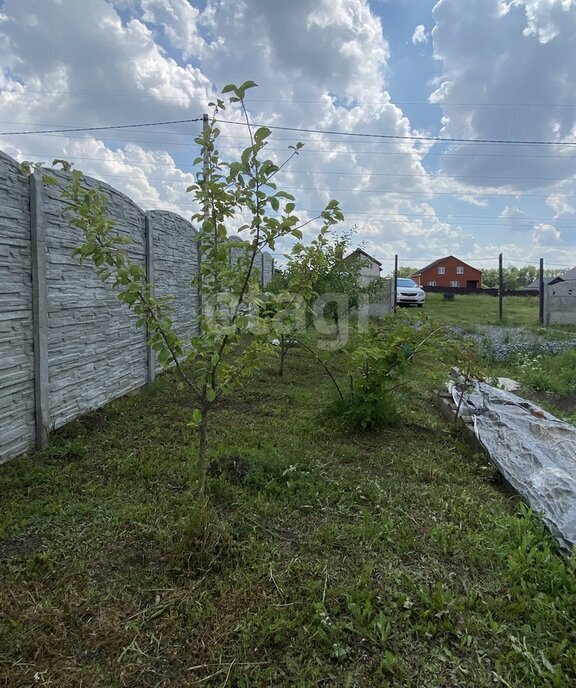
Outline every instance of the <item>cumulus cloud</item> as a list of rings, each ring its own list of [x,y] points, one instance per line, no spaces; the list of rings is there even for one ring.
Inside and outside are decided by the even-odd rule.
[[[443,135],[457,138],[561,142],[574,139],[576,132],[576,109],[572,107],[576,85],[576,73],[573,68],[573,56],[576,52],[576,6],[572,0],[515,0],[506,3],[501,0],[440,0],[434,8],[435,25],[432,34],[435,56],[441,66],[436,89],[430,96],[430,101],[441,105],[443,112]],[[453,176],[467,177],[474,186],[529,190],[547,188],[576,173],[576,158],[560,145],[463,145],[443,158],[442,169]]]
[[[429,260],[453,251],[465,257],[477,249],[473,232],[457,213],[500,213],[503,207],[484,192],[499,194],[508,204],[500,220],[511,225],[513,208],[534,215],[504,194],[542,188],[549,215],[568,212],[570,191],[562,185],[575,175],[573,149],[487,146],[438,148],[431,142],[412,141],[410,137],[431,132],[417,129],[392,97],[394,26],[386,12],[388,4],[365,0],[293,0],[288,4],[257,0],[191,2],[183,0],[3,0],[0,21],[0,57],[6,69],[0,74],[0,103],[4,131],[55,126],[96,126],[190,119],[200,116],[220,86],[253,78],[261,87],[249,93],[248,106],[252,121],[301,131],[274,130],[267,152],[280,162],[290,144],[302,139],[305,149],[277,179],[296,195],[303,220],[314,215],[333,196],[341,201],[349,226],[357,225],[356,239],[384,261],[399,252],[407,265],[416,256]],[[423,24],[416,27],[411,40],[416,46],[432,38],[439,75],[432,98],[441,108],[443,136],[569,140],[574,134],[574,108],[568,108],[576,88],[572,59],[576,26],[565,0],[439,0],[434,11],[436,26],[430,35]],[[82,169],[111,183],[145,207],[165,207],[189,216],[192,202],[184,191],[194,177],[198,123],[100,133],[20,137],[0,136],[0,147],[19,159],[71,158]],[[249,142],[245,126],[222,123],[221,153],[233,156]],[[529,101],[548,105],[527,110],[494,108],[493,104]],[[233,108],[219,114],[222,120],[239,121],[239,113]],[[352,134],[384,134],[397,139],[370,139]],[[304,130],[346,132],[345,136]],[[438,162],[429,169],[429,154]]]
[[[542,43],[547,43],[555,38],[560,34],[563,24],[567,19],[568,13],[576,8],[576,2],[573,0],[523,0],[515,0],[514,5],[524,6],[526,16],[527,27],[522,31],[525,36],[534,36]]]
[[[226,3],[209,0],[202,11],[185,0],[91,0],[81,5],[74,0],[6,0],[0,54],[8,69],[4,72],[0,100],[5,120],[36,125],[76,125],[93,126],[199,117],[218,86],[253,78],[261,87],[248,98],[253,121],[298,128],[391,133],[401,137],[413,134],[409,120],[392,101],[386,87],[390,49],[381,22],[365,0],[295,0],[289,4],[255,0]],[[370,236],[376,247],[397,244],[406,227],[414,231],[415,224],[372,222],[370,213],[394,214],[406,199],[406,192],[429,194],[427,173],[422,164],[423,147],[409,141],[388,142],[383,150],[381,144],[328,134],[274,134],[269,153],[281,161],[289,144],[303,138],[306,145],[301,155],[279,181],[297,194],[303,217],[311,216],[329,199],[336,196],[358,227],[358,241]],[[165,126],[161,128],[128,130],[103,134],[100,139],[69,136],[14,138],[2,137],[0,143],[7,152],[30,159],[68,157],[90,174],[102,176],[144,206],[174,204],[184,213],[189,209],[185,195],[175,193],[179,182],[184,190],[193,171],[188,161],[196,155],[190,142],[198,127]],[[222,152],[233,154],[248,142],[246,128],[223,124]],[[239,119],[234,109],[225,113],[222,119]],[[433,230],[438,236],[449,229],[440,224]],[[422,231],[422,242],[431,233]]]
[[[427,33],[424,25],[420,24],[421,25],[417,25],[412,36],[412,42],[415,46],[420,43],[428,43],[429,38],[429,34]]]
[[[555,218],[576,216],[576,180],[570,179],[563,182],[557,185],[552,193],[547,198],[547,205],[554,210]]]
[[[522,210],[514,205],[510,206],[506,205],[503,211],[500,213],[500,217],[504,219],[508,219],[512,218],[515,219],[519,218],[522,219],[526,217],[526,211]]]
[[[539,245],[543,244],[547,245],[551,241],[558,241],[561,236],[560,232],[552,225],[547,223],[541,223],[534,226],[534,232],[533,230],[532,240]]]

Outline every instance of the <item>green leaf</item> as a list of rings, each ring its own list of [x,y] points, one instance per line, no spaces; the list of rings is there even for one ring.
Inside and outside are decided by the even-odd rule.
[[[216,394],[215,390],[211,387],[206,388],[206,398],[211,404],[216,398]]]
[[[62,159],[54,159],[52,162],[52,167],[56,167],[54,166],[59,165],[61,166],[63,171],[68,173],[71,169],[73,165],[73,163],[69,161]]]
[[[160,365],[165,366],[169,363],[171,356],[170,357],[170,352],[166,349],[162,348],[158,353],[158,361]]]
[[[245,91],[252,88],[258,87],[258,84],[252,80],[246,80],[239,88],[239,90],[241,90]]]
[[[259,127],[261,128],[257,129],[254,135],[254,138],[257,143],[260,143],[270,136],[272,132],[269,128],[265,127]]]

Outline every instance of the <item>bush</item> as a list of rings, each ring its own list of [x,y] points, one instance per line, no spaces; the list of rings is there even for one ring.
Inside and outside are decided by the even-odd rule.
[[[372,431],[395,425],[398,421],[399,415],[391,393],[382,385],[377,384],[365,386],[361,389],[351,390],[340,398],[335,399],[326,410],[325,417],[335,420],[339,426],[348,431]]]
[[[350,387],[348,392],[340,392],[339,397],[325,410],[325,417],[335,420],[341,428],[351,431],[372,431],[396,424],[400,418],[395,403],[395,392],[402,383],[417,350],[429,337],[420,323],[398,323],[392,319],[385,322],[385,329],[373,331],[361,336],[357,345],[349,354]]]

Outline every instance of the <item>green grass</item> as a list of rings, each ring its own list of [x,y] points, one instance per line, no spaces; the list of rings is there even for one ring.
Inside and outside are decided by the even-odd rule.
[[[482,294],[456,295],[453,301],[444,300],[442,293],[427,293],[426,298],[426,303],[423,310],[431,317],[447,324],[456,325],[467,331],[473,331],[477,325],[495,325],[499,324],[511,326],[538,327],[539,321],[539,301],[537,297],[506,296],[503,300],[503,319],[501,324],[499,320],[499,301],[497,297]]]
[[[554,414],[571,422],[576,422],[576,349],[570,349],[553,356],[547,356],[536,353],[513,356],[510,360],[494,369],[495,374],[502,374],[511,377],[521,383],[524,395],[540,403],[548,410]]]
[[[451,360],[436,356],[434,346],[415,361],[411,384],[398,391],[404,425],[373,435],[342,435],[321,421],[319,413],[333,396],[323,372],[301,352],[290,352],[286,377],[277,379],[271,366],[233,397],[220,403],[211,420],[210,509],[202,517],[189,490],[189,458],[196,456],[187,426],[190,410],[169,374],[141,394],[126,397],[56,433],[48,450],[0,466],[0,686],[102,687],[265,686],[405,686],[409,687],[566,686],[576,683],[576,582],[573,562],[562,559],[541,524],[504,488],[492,467],[430,409],[429,389],[445,376]]]

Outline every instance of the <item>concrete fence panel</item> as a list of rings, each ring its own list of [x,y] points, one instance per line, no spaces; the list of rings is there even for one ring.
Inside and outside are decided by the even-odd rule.
[[[149,280],[154,286],[154,296],[159,297],[171,296],[171,316],[176,332],[187,341],[199,333],[198,322],[199,305],[198,290],[193,281],[197,276],[199,265],[199,255],[196,238],[196,232],[190,223],[175,213],[154,210],[145,213],[151,238],[150,254],[152,258],[152,273]]]
[[[544,288],[545,292],[544,309],[544,325],[563,324],[568,324],[572,325],[576,324],[576,280],[570,280],[556,283],[552,285],[546,285]]]
[[[50,429],[59,427],[73,419],[153,380],[157,367],[154,355],[146,344],[146,331],[135,326],[136,316],[117,297],[117,292],[111,284],[101,282],[90,261],[80,265],[72,250],[82,242],[81,232],[68,224],[61,192],[69,177],[65,172],[54,172],[56,185],[44,184],[40,171],[29,177],[23,174],[17,162],[0,152],[0,462],[46,442]],[[128,250],[130,257],[144,267],[156,296],[171,296],[171,316],[177,332],[186,340],[198,334],[199,292],[194,283],[200,260],[195,231],[191,223],[174,213],[155,210],[144,212],[130,199],[109,185],[87,177],[85,185],[103,190],[108,200],[108,214],[113,220],[117,231],[132,240]],[[272,277],[272,258],[265,254],[258,257],[257,266],[266,284]],[[233,249],[238,256],[243,250]]]
[[[30,207],[30,180],[20,172],[19,164],[0,152],[0,460],[22,452],[34,443],[36,435],[35,424],[34,357],[32,265],[32,249]]]
[[[135,327],[136,318],[127,305],[118,300],[116,291],[111,284],[102,284],[91,263],[80,264],[72,250],[82,242],[82,234],[67,223],[64,204],[61,198],[61,189],[68,181],[68,175],[57,173],[58,185],[43,185],[46,252],[46,275],[48,320],[47,347],[49,378],[49,427],[59,427],[82,413],[101,406],[111,400],[145,384],[147,380],[147,350],[144,330]],[[145,214],[136,204],[115,189],[87,177],[87,186],[99,186],[108,198],[107,214],[114,220],[116,230],[133,242],[127,247],[132,260],[145,267]]]

